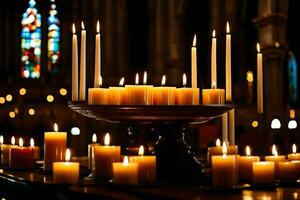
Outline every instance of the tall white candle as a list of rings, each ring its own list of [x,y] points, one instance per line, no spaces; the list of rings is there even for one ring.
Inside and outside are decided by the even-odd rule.
[[[100,25],[99,21],[97,21],[97,25],[96,30],[97,31],[95,45],[95,66],[94,83],[94,88],[96,88],[100,86],[98,85],[100,81],[99,78],[101,75],[101,42],[100,29]]]
[[[73,23],[72,29],[73,33],[72,42],[72,101],[78,101],[78,44],[76,32],[75,28],[75,24]]]
[[[212,40],[211,57],[211,87],[212,89],[214,84],[216,89],[217,87],[217,59],[216,61],[217,57],[217,51],[216,53],[217,46],[217,42],[215,30],[213,30],[212,35]]]
[[[85,101],[86,97],[86,32],[83,21],[81,24],[82,31],[81,29],[81,41],[80,64],[80,88],[79,97],[80,101]]]
[[[226,142],[228,141],[228,114],[227,112],[223,114],[222,117],[222,140]]]
[[[230,31],[229,24],[227,21],[226,30],[227,34],[226,35],[226,101],[232,101],[232,91],[231,74],[231,36]]]
[[[260,53],[260,46],[258,42],[257,44],[257,112],[259,113],[263,113],[263,68],[262,57],[262,53]]]
[[[235,112],[234,107],[233,109],[229,111],[229,139],[230,145],[235,145]]]
[[[196,39],[196,35],[194,35],[193,44],[192,48],[191,49],[191,67],[192,69],[191,68],[192,80],[192,88],[197,88],[197,56]]]

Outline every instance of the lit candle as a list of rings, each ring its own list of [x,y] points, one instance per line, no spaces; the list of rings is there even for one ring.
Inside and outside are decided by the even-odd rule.
[[[138,163],[138,180],[141,181],[152,181],[156,180],[156,156],[145,156],[144,153],[144,147],[145,146],[141,145],[138,152],[139,156],[130,156],[129,158],[130,162],[137,163]]]
[[[231,75],[231,36],[230,31],[229,24],[227,21],[226,28],[226,62],[226,101],[231,102],[232,100],[232,92]]]
[[[273,161],[275,164],[275,177],[278,177],[279,173],[279,164],[277,164],[281,161],[285,161],[285,156],[283,155],[278,155],[277,149],[275,143],[272,147],[272,154],[274,155],[270,156],[265,156],[265,160],[268,161]]]
[[[79,180],[79,163],[77,162],[70,162],[71,154],[69,149],[66,149],[65,158],[65,162],[54,162],[53,165],[53,182],[57,184],[73,184],[78,182]]]
[[[99,146],[101,145],[94,146],[94,158],[95,158],[94,162],[95,166],[93,167],[94,171],[92,171],[92,172],[95,177],[99,177],[103,178],[108,179],[112,178],[113,173],[112,168],[112,163],[120,161],[120,157],[121,155],[120,150],[120,146],[109,146],[110,144],[110,137],[109,133],[106,133],[104,140],[104,146]]]
[[[88,145],[88,169],[92,169],[92,168],[94,165],[94,146],[99,145],[101,144],[97,143],[97,135],[94,133],[92,136],[92,143]]]
[[[97,23],[96,31],[97,31],[95,42],[95,65],[94,84],[94,88],[97,88],[99,85],[100,80],[99,79],[101,75],[101,43],[100,28],[100,24],[98,20]]]
[[[44,135],[44,170],[47,171],[52,170],[52,168],[53,162],[62,161],[64,160],[65,150],[66,152],[66,147],[67,133],[65,132],[58,132],[58,127],[56,123],[54,125],[54,132],[45,132]]]
[[[222,155],[223,153],[220,139],[218,138],[216,141],[216,146],[214,147],[210,147],[208,148],[208,152],[207,156],[209,164],[211,161],[211,157],[214,155]],[[238,153],[238,146],[236,145],[227,145],[227,155],[237,155]]]
[[[80,101],[85,101],[86,85],[86,32],[83,21],[82,23],[81,21],[81,29],[82,27],[81,34],[81,39],[80,56],[80,80],[79,97]]]
[[[257,162],[260,160],[258,156],[251,156],[251,151],[249,146],[246,146],[245,152],[246,150],[246,156],[239,156],[238,159],[238,170],[239,180],[244,181],[252,181],[252,164],[253,162]]]
[[[264,184],[271,184],[275,182],[275,165],[273,161],[262,161],[258,162],[253,162],[252,169],[253,169],[252,178],[253,176],[252,183],[257,185]]]
[[[119,86],[121,87],[109,87],[108,96],[108,104],[113,105],[125,105],[129,104],[129,100],[128,93],[123,85],[124,85],[124,81],[125,81],[124,77],[122,77],[119,83]]]
[[[227,112],[223,114],[222,117],[222,140],[227,142],[228,140],[228,114]]]
[[[292,147],[292,153],[288,155],[288,160],[291,160],[289,161],[294,160],[300,160],[300,153],[297,153],[297,148],[296,144],[293,144]]]
[[[287,161],[282,161],[278,163],[279,173],[279,180],[282,181],[292,181],[296,182],[298,178],[297,165],[296,163]]]
[[[238,170],[237,161],[237,156],[235,155],[227,155],[227,146],[225,142],[223,142],[222,151],[223,155],[213,156],[212,157],[212,171],[213,185],[217,187],[233,187],[237,185],[237,168]]]
[[[263,113],[263,60],[262,53],[260,53],[260,46],[258,42],[257,45],[257,112],[259,113]]]
[[[78,44],[76,32],[75,28],[75,24],[73,22],[72,31],[73,29],[72,46],[72,101],[78,101]]]
[[[40,155],[40,148],[37,146],[35,146],[34,140],[32,137],[30,140],[30,147],[34,152],[34,159],[37,160],[39,159]]]
[[[19,146],[17,146],[11,147],[10,152],[10,161],[9,166],[12,168],[33,168],[34,164],[34,150],[29,147],[23,147],[23,139],[21,138],[19,138]]]
[[[234,108],[230,110],[229,113],[229,141],[231,145],[235,145],[235,110]]]
[[[296,171],[298,172],[297,175],[298,179],[300,179],[300,160],[293,160],[289,162],[297,164],[296,165],[296,169],[297,167]]]
[[[213,30],[212,35],[212,40],[211,57],[211,88],[213,88],[214,84],[216,89],[217,87],[217,43],[216,34],[215,30]]]
[[[113,165],[113,179],[114,183],[119,184],[125,184],[136,185],[138,182],[138,163],[129,163],[128,158],[127,156],[124,156],[124,161],[122,162],[114,162]]]
[[[166,77],[167,76],[163,75],[160,87],[154,87],[153,90],[153,101],[154,105],[174,105],[175,103],[175,97],[176,87],[166,87],[165,85],[166,81]]]
[[[96,88],[89,88],[88,91],[88,104],[91,105],[107,105],[108,103],[108,91],[110,91],[106,88],[101,88],[102,84],[102,78],[100,75],[99,80],[100,81],[98,85],[100,87]]]
[[[202,104],[206,105],[209,104],[224,104],[225,102],[225,90],[223,89],[217,89],[216,86],[216,82],[214,82],[211,89],[203,89],[202,92]]]
[[[199,89],[197,88],[190,88],[186,87],[187,79],[185,72],[183,75],[183,87],[181,88],[177,88],[176,91],[175,101],[176,105],[199,105]]]
[[[197,56],[196,39],[196,34],[195,36],[194,34],[193,45],[191,49],[191,66],[192,70],[191,68],[192,80],[191,80],[192,82],[192,88],[197,88]]]
[[[15,144],[15,138],[13,135],[11,138],[11,145],[2,145],[2,160],[3,162],[1,163],[8,164],[10,163],[10,158],[11,160],[10,156],[11,148],[16,147],[18,146],[16,145]]]

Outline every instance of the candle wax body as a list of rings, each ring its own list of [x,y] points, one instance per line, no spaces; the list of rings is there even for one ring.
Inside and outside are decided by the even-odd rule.
[[[33,168],[34,164],[34,151],[32,148],[28,147],[12,147],[10,150],[10,161],[9,166],[12,168]]]
[[[77,183],[79,179],[79,163],[77,162],[54,162],[53,165],[53,182],[56,183],[62,183],[66,184],[71,183]]]
[[[175,103],[175,97],[176,87],[167,87],[162,86],[158,87],[154,87],[153,90],[153,104],[156,105],[174,105]]]
[[[297,170],[296,168],[297,174],[297,178],[300,179],[300,161],[298,160],[293,160],[295,161],[291,161],[291,163],[295,163],[296,165],[296,166]]]
[[[88,169],[90,169],[91,171],[92,167],[93,165],[94,167],[94,158],[95,160],[94,155],[94,146],[99,145],[101,144],[98,143],[91,143],[93,144],[89,144],[88,147]]]
[[[130,162],[137,163],[138,163],[138,180],[141,181],[155,181],[156,179],[156,157],[154,156],[130,156],[129,158]]]
[[[91,105],[107,105],[108,103],[108,89],[106,88],[89,88],[88,91],[88,104]]]
[[[123,87],[109,87],[108,96],[108,104],[111,105],[128,105],[129,103],[129,99],[127,90]]]
[[[222,148],[222,146],[216,146],[214,147],[209,147],[208,150],[207,158],[209,163],[211,163],[211,159],[212,155],[223,155]],[[238,146],[236,145],[230,145],[228,146],[227,147],[227,155],[237,155],[238,153]]]
[[[13,145],[3,144],[1,146],[1,163],[4,164],[8,164],[10,159],[10,151],[11,147],[17,147],[17,145]]]
[[[238,158],[238,170],[239,180],[246,181],[252,181],[252,163],[254,162],[258,162],[260,160],[258,156],[241,156],[239,157]]]
[[[52,168],[53,162],[62,161],[65,159],[66,146],[67,134],[66,132],[45,132],[44,137],[44,170],[52,170]]]
[[[127,167],[126,165],[125,167],[122,162],[117,162],[112,164],[113,166],[113,179],[116,184],[129,184],[136,185],[138,182],[138,164],[136,163],[128,163]]]
[[[277,155],[279,156],[265,156],[265,160],[268,161],[274,161],[275,165],[275,177],[278,178],[279,176],[279,167],[278,165],[280,161],[285,161],[285,156],[281,155]]]
[[[178,88],[176,89],[175,104],[178,105],[199,105],[199,89],[197,88]]]
[[[121,152],[120,151],[120,146],[96,146],[98,145],[94,146],[94,162],[95,166],[91,168],[94,168],[93,175],[97,177],[112,178],[113,173],[112,168],[112,163],[120,161]]]
[[[288,154],[288,160],[291,160],[289,161],[294,160],[300,160],[300,153],[290,153],[292,154]]]
[[[224,104],[225,102],[225,90],[223,89],[203,89],[202,92],[202,104],[206,105],[207,104]]]
[[[30,147],[34,152],[34,159],[37,160],[40,158],[40,147],[36,146],[32,147]]]
[[[252,167],[253,171],[252,175],[253,177],[252,182],[255,184],[270,184],[275,182],[275,163],[272,161],[265,161],[263,162],[253,162],[253,166]]]
[[[296,163],[285,161],[278,163],[279,173],[279,180],[282,181],[296,181],[298,177],[297,168],[297,167]]]
[[[225,158],[222,154],[222,156],[212,156],[212,171],[213,181],[213,185],[217,187],[232,187],[237,185],[238,166],[237,165],[237,156],[235,155],[226,155]]]
[[[72,101],[78,101],[78,48],[77,35],[73,34],[72,41]]]
[[[151,85],[127,85],[125,86],[127,93],[128,91],[129,103],[132,105],[153,105],[153,86]]]

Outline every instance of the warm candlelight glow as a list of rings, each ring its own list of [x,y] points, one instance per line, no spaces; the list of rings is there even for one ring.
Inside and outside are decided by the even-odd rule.
[[[0,135],[0,144],[2,145],[4,143],[4,139],[3,135]]]
[[[143,77],[143,83],[144,85],[147,84],[147,72],[145,70]]]
[[[100,24],[98,19],[97,24],[96,30],[98,34],[100,31]]]
[[[98,86],[101,87],[103,83],[102,76],[100,74]]]
[[[185,87],[187,82],[187,78],[185,72],[183,75],[183,86]]]
[[[34,139],[32,137],[30,140],[30,147],[34,147]]]
[[[124,77],[123,77],[120,79],[119,86],[123,86],[124,85],[124,81],[125,81]]]
[[[11,144],[14,145],[15,145],[15,137],[13,135],[11,138]]]
[[[247,144],[246,149],[246,156],[251,156],[251,151],[249,146]]]
[[[223,158],[226,158],[227,150],[227,146],[225,141],[224,140],[222,147]]]
[[[292,151],[295,155],[297,151],[297,149],[296,144],[293,144],[292,149]]]
[[[128,166],[129,162],[128,160],[128,156],[124,156],[123,165],[124,166]]]
[[[216,89],[216,82],[214,81],[212,85],[212,89]]]
[[[217,147],[221,146],[221,142],[219,138],[216,140],[216,145]]]
[[[140,74],[136,73],[135,82],[136,86],[137,85],[139,84],[139,75]]]
[[[54,131],[57,132],[58,132],[58,127],[57,123],[54,123]]]
[[[278,152],[277,151],[275,143],[272,147],[272,153],[274,156],[278,156]]]
[[[212,35],[213,39],[214,38],[216,37],[216,33],[215,30],[213,30]]]
[[[165,86],[166,81],[166,77],[167,76],[163,75],[161,83],[162,86]]]
[[[84,31],[85,27],[83,21],[81,23],[81,27]]]
[[[109,133],[106,133],[104,140],[104,145],[107,146],[110,144],[110,137]]]
[[[138,155],[143,156],[144,154],[144,146],[142,144],[139,148]]]
[[[193,43],[193,47],[197,46],[196,45],[196,35],[194,35]]]
[[[226,33],[229,34],[230,32],[229,22],[227,20],[226,27]]]
[[[67,148],[66,151],[65,158],[66,162],[69,162],[71,158],[71,153],[69,148]]]
[[[260,53],[260,45],[261,44],[257,43],[257,52]]]
[[[95,133],[92,135],[92,142],[95,143],[97,142],[97,137]]]
[[[73,22],[72,29],[73,34],[77,33],[76,32],[75,24]]]
[[[21,138],[19,138],[19,146],[22,147],[23,147],[23,139]]]

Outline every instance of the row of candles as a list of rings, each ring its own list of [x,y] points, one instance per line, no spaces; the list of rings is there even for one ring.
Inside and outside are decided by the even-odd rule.
[[[285,155],[278,155],[278,153],[275,145],[272,146],[272,155],[266,156],[264,157],[264,161],[260,161],[260,157],[256,156],[251,156],[251,150],[249,146],[246,147],[246,156],[242,156],[238,155],[238,146],[234,145],[228,145],[224,141],[222,147],[219,139],[217,139],[215,147],[210,147],[208,150],[208,160],[210,161],[212,168],[213,185],[217,187],[232,187],[237,185],[239,181],[244,181],[251,182],[256,185],[274,184],[276,179],[285,182],[296,182],[300,177],[300,153],[297,153],[297,148],[295,144],[293,144],[292,149],[292,153],[287,155],[287,161]]]

